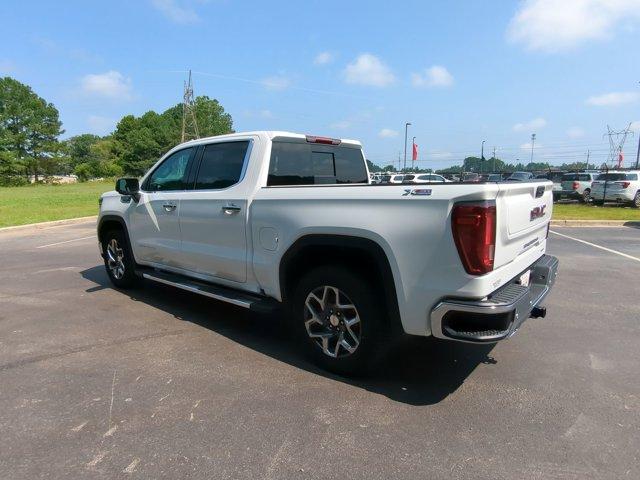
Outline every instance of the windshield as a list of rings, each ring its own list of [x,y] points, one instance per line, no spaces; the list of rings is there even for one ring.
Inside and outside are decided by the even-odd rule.
[[[515,179],[527,179],[531,178],[531,174],[526,172],[514,172],[510,177],[510,178]]]

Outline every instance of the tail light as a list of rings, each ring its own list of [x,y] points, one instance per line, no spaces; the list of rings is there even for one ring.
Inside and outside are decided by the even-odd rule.
[[[496,205],[492,202],[475,202],[471,203],[463,202],[454,205],[452,212],[452,228],[454,240],[462,263],[467,273],[474,275],[481,275],[493,271],[494,261],[496,230]]]
[[[622,188],[624,189],[628,188],[631,182],[627,181],[623,181],[625,182],[621,182]]]
[[[578,190],[580,185],[578,181],[574,181],[572,185],[572,189],[574,190]]]

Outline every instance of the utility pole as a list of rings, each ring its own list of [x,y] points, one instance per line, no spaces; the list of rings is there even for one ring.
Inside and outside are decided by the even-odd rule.
[[[398,155],[398,171],[400,171],[401,167],[401,153],[399,150]]]
[[[406,170],[406,164],[407,146],[407,142],[408,128],[411,124],[410,122],[406,122],[405,125],[405,132],[404,151],[404,170]]]
[[[195,104],[192,80],[191,70],[189,70],[188,82],[184,81],[183,106],[182,131],[181,136],[181,142],[193,139],[198,139],[199,137],[195,109]]]
[[[530,163],[533,163],[533,157],[534,147],[536,136],[536,135],[534,132],[531,136],[531,152]]]
[[[586,169],[589,169],[589,161],[590,153],[590,149],[588,149],[587,154],[586,165]]]
[[[636,161],[635,165],[635,169],[637,169],[639,168],[640,158],[640,134],[639,136],[638,145]]]
[[[493,150],[493,164],[492,173],[496,173],[495,172],[496,166],[495,168],[496,162],[496,148],[494,145]]]

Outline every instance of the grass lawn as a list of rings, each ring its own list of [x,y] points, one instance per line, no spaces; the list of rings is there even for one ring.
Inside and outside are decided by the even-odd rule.
[[[104,192],[114,189],[114,181],[106,182],[92,182],[58,185],[33,185],[18,187],[0,187],[0,227],[33,223],[94,215],[98,214],[98,197]]]
[[[640,209],[618,206],[613,204],[604,206],[594,206],[575,203],[562,203],[553,205],[553,220],[627,220],[640,221]]]
[[[60,185],[35,185],[19,187],[0,187],[0,227],[87,216],[98,214],[98,199],[101,193],[114,189],[114,181],[94,182]],[[631,220],[640,221],[640,209],[615,206],[596,207],[575,203],[554,204],[553,219],[560,220],[584,220],[588,219],[597,220]]]

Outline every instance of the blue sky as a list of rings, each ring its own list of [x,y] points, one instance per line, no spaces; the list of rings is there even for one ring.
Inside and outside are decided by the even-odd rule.
[[[420,1],[393,2],[371,1],[243,2],[231,0],[25,1],[0,4],[4,41],[0,47],[0,74],[16,77],[59,108],[67,136],[87,132],[108,134],[124,114],[166,109],[181,100],[184,70],[193,69],[196,94],[217,98],[233,117],[235,130],[278,129],[362,140],[367,156],[377,164],[390,164],[404,148],[404,121],[412,122],[409,132],[420,146],[420,166],[437,168],[457,163],[465,156],[479,154],[484,139],[486,157],[496,145],[498,158],[528,160],[530,133],[537,133],[535,159],[559,163],[585,159],[588,148],[598,164],[608,156],[608,140],[602,138],[608,124],[619,131],[632,121],[636,134],[627,141],[624,154],[628,164],[635,156],[640,128],[640,0],[562,0],[424,2]]]

